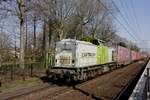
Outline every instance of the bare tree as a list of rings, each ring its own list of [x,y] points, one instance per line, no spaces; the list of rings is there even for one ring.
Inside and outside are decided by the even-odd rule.
[[[107,42],[112,42],[117,41],[117,43],[119,43],[121,39],[117,39],[115,32],[115,28],[113,24],[113,19],[110,15],[110,11],[112,12],[113,8],[111,3],[104,0],[102,0],[104,5],[105,5],[109,8],[107,9],[96,0],[28,0],[0,0],[6,2],[0,2],[0,19],[1,15],[10,16],[15,16],[19,25],[20,25],[20,67],[21,65],[24,69],[23,61],[24,63],[23,57],[28,54],[24,54],[24,38],[25,32],[24,28],[25,20],[25,13],[28,18],[28,20],[26,20],[28,25],[28,37],[26,37],[26,41],[28,41],[28,45],[30,49],[31,45],[33,45],[35,50],[41,51],[41,53],[44,57],[47,52],[51,52],[54,48],[55,46],[55,42],[61,40],[65,38],[72,38],[81,39],[84,37],[88,36],[94,38],[99,38]],[[40,28],[38,25],[41,24]],[[2,16],[3,19],[5,17],[3,16]]]
[[[8,61],[11,57],[12,59],[11,54],[12,46],[13,46],[12,42],[11,35],[7,34],[3,32],[0,32],[0,54],[2,62],[4,62]]]
[[[15,1],[7,0],[2,0],[4,1],[2,6],[0,6],[0,10],[3,11],[8,15],[16,16],[19,20],[20,30],[20,68],[21,66],[24,70],[24,29],[25,15],[25,0],[13,0]]]
[[[24,20],[25,16],[25,1],[23,0],[17,0],[17,2],[19,10],[19,16],[18,16],[20,20],[20,68],[21,66],[24,70],[24,28],[25,18]]]

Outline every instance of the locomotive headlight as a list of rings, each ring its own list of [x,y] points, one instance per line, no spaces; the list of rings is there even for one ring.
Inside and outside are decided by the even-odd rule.
[[[72,60],[72,64],[76,63],[75,62],[75,60]]]

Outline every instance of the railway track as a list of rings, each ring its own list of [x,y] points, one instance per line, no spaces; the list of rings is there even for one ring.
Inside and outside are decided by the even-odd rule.
[[[0,96],[0,100],[8,100],[13,99],[19,97],[21,97],[23,95],[27,95],[34,92],[41,91],[47,88],[51,88],[50,87],[52,88],[54,86],[51,84],[43,83],[43,84],[32,86],[33,87],[23,88],[15,91],[15,92],[1,93]]]
[[[139,73],[137,73],[133,79],[129,81],[129,82],[121,91],[115,98],[114,100],[120,100],[125,99],[125,100],[129,99],[129,98],[132,93],[132,92],[136,85],[138,81],[144,70],[146,66],[144,67],[142,68]],[[146,65],[147,65],[149,60],[146,62]]]
[[[146,63],[142,62],[144,63],[138,63],[130,65],[132,66],[125,67],[122,69],[117,70],[113,72],[106,74],[96,78],[83,83],[78,85],[76,85],[76,88],[69,91],[63,93],[59,95],[52,99],[57,100],[78,100],[90,99],[103,100],[110,100],[114,99],[119,100],[123,98],[124,100],[124,95],[125,97],[127,92],[128,94],[129,97],[129,93],[128,92],[132,92],[131,87],[133,88],[135,86],[136,82],[140,76],[140,75],[145,67]],[[48,99],[45,100],[49,100],[49,97]],[[112,78],[115,77],[114,79]],[[135,69],[136,67],[136,71]],[[72,98],[73,97],[75,98]]]
[[[86,88],[91,87],[92,90],[92,85],[96,85],[98,84],[97,81],[101,81],[101,79],[99,80],[99,77],[98,77],[95,78],[88,81],[83,82],[75,84],[73,85],[75,86],[69,86],[65,85],[61,86],[54,84],[46,83],[28,88],[24,88],[20,90],[16,91],[13,93],[8,93],[1,95],[0,93],[0,100],[19,100],[23,98],[25,99],[23,100],[37,100],[42,99],[44,98],[45,100],[54,99],[59,100],[60,98],[60,97],[67,96],[69,94],[71,94],[75,92],[76,93],[77,91],[83,92],[79,95],[83,95],[83,94],[87,96],[95,99],[99,99],[99,96],[95,95],[92,95],[95,93],[93,91],[93,94],[91,93],[92,91],[90,91]],[[129,84],[133,82],[131,81],[135,81],[133,80],[131,80],[126,87],[122,89],[120,93],[115,98],[115,99],[119,99],[123,97],[124,96],[122,95],[127,93],[125,92],[128,86],[130,86]],[[113,72],[108,73],[108,74],[104,74],[101,76],[99,76],[104,78],[104,79],[109,75],[110,74],[115,73],[119,73],[117,74],[121,73],[117,71],[122,70],[121,68]],[[105,85],[105,79],[104,81],[104,82],[101,82]],[[101,86],[97,87],[99,88],[100,87],[101,89]],[[62,100],[66,100],[64,99],[62,99],[61,97]],[[125,69],[125,67],[122,68]],[[114,82],[117,80],[113,81]],[[114,75],[113,77],[115,77]],[[107,83],[107,80],[106,81]]]
[[[23,98],[25,99],[23,100],[36,100],[44,98],[52,98],[67,91],[72,90],[72,87],[67,85],[59,85],[48,82],[49,83],[44,83],[42,84],[29,87],[20,89],[13,92],[1,93],[0,96],[0,100],[19,100]]]
[[[41,99],[43,98],[48,99],[52,99],[56,98],[61,95],[65,95],[63,94],[71,92],[74,90],[75,86],[79,87],[84,85],[88,83],[86,82],[82,82],[80,83],[74,84],[74,86],[59,86],[55,84],[44,83],[39,85],[31,86],[33,87],[23,88],[18,90],[14,92],[11,92],[0,94],[0,100],[20,100],[20,98],[26,98],[23,100],[30,100],[34,98],[35,99]],[[42,94],[44,93],[41,94],[43,95],[38,95],[38,97],[34,96],[31,95],[36,95],[37,92],[38,94],[42,91],[43,91],[47,90],[47,93]],[[90,79],[90,80],[94,80],[95,78],[94,79]]]

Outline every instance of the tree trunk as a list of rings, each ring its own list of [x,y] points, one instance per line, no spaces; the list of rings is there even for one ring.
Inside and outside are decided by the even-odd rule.
[[[59,38],[60,42],[63,38],[63,31],[60,30]]]
[[[17,0],[18,4],[18,6],[20,13],[20,17],[19,15],[20,21],[20,67],[24,70],[24,23],[25,21],[24,22],[25,10],[25,0]],[[23,72],[23,79],[25,79],[24,75],[24,71]]]
[[[26,27],[25,34],[25,54],[27,54],[28,44],[28,39],[27,41],[28,37],[28,34],[27,25],[28,27],[27,22],[27,13],[25,16],[25,29]]]
[[[34,37],[34,42],[33,45],[34,43],[34,48],[36,48],[36,16],[34,16],[33,21],[33,25]]]
[[[46,23],[44,19],[43,30],[43,41],[42,46],[43,56],[42,54],[43,58],[43,65],[45,68],[46,64]]]
[[[58,30],[59,36],[59,40],[62,40],[64,38],[64,34],[63,27],[64,27],[62,23],[61,24]]]
[[[43,30],[43,37],[42,46],[42,50],[45,51],[46,47],[46,23],[44,19]]]
[[[95,39],[96,35],[95,37],[96,34],[96,31],[97,27],[96,27],[92,29],[92,39]]]
[[[50,19],[48,23],[49,33],[49,49],[51,44],[52,31],[52,23]]]

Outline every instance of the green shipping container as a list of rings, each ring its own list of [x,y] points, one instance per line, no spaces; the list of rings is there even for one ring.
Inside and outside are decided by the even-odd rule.
[[[108,47],[105,46],[101,44],[102,45],[97,46],[97,51],[96,55],[97,59],[97,64],[104,64],[109,62],[108,55]]]

